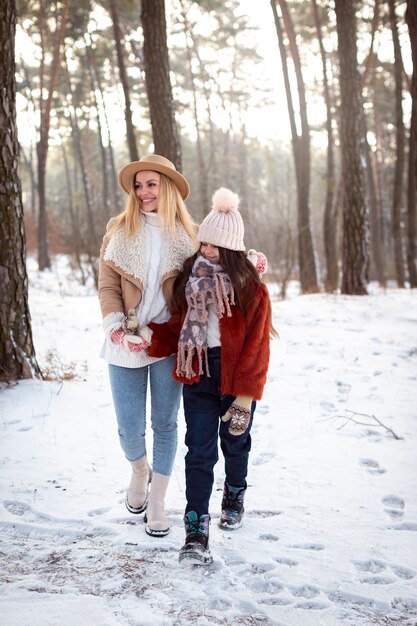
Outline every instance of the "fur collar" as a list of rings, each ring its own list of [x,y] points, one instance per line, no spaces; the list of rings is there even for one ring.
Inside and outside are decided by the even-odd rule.
[[[146,240],[144,236],[144,230],[147,221],[145,216],[141,212],[140,217],[140,227],[133,237],[129,238],[126,236],[125,229],[121,228],[112,235],[104,253],[104,260],[111,263],[125,273],[140,281],[143,285],[146,281],[147,270],[146,265]],[[177,221],[175,238],[167,239],[168,243],[162,265],[162,277],[180,271],[186,258],[193,255],[195,251],[194,244],[183,226]],[[162,227],[156,226],[160,228],[161,236],[163,236],[163,231]],[[155,221],[152,221],[152,227],[155,227]]]

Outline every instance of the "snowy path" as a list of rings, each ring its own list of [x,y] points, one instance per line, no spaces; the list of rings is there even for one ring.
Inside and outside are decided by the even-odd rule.
[[[41,362],[51,350],[77,375],[76,381],[26,382],[0,390],[1,463],[0,484],[0,594],[2,626],[143,626],[228,625],[318,626],[379,624],[417,626],[417,498],[415,485],[417,465],[417,293],[392,291],[361,298],[306,296],[274,304],[274,318],[282,339],[273,343],[268,385],[256,415],[244,527],[232,534],[217,528],[223,475],[220,461],[216,469],[216,488],[212,498],[211,550],[216,561],[208,568],[182,568],[176,557],[182,542],[184,428],[180,413],[180,444],[167,504],[173,531],[163,540],[146,536],[142,516],[130,516],[122,505],[129,471],[119,449],[105,365],[96,357],[101,343],[100,315],[95,295],[67,283],[63,270],[42,279],[32,270],[30,298],[35,341]],[[397,440],[377,425],[344,424],[347,411],[376,416],[403,438]]]

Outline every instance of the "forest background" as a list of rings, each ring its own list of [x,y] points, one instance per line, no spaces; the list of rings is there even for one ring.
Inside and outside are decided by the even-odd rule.
[[[16,176],[11,199],[2,194],[2,210],[9,221],[11,207],[23,204],[24,228],[5,230],[1,267],[8,265],[3,257],[19,256],[14,280],[9,266],[7,280],[23,283],[23,299],[17,287],[10,289],[16,302],[2,302],[13,312],[13,325],[26,319],[26,328],[13,331],[14,339],[8,346],[10,320],[2,314],[2,350],[10,373],[10,360],[16,360],[16,337],[22,337],[24,353],[31,355],[29,314],[16,312],[16,303],[25,301],[26,276],[22,261],[27,253],[36,254],[40,271],[51,267],[51,254],[68,253],[81,282],[97,281],[98,252],[108,219],[123,209],[123,199],[117,184],[117,172],[124,163],[154,151],[171,159],[190,181],[192,191],[187,206],[198,223],[209,210],[213,191],[220,186],[229,186],[240,195],[248,246],[263,250],[269,258],[269,279],[278,282],[284,298],[289,280],[298,280],[301,293],[334,292],[366,294],[369,280],[377,280],[381,286],[416,287],[416,128],[417,0],[333,0],[273,0],[264,2],[204,0],[80,1],[0,0],[3,62],[12,48],[15,66],[10,81],[10,65],[3,70],[17,116],[19,168],[14,167],[14,155],[2,151],[0,168],[4,178]],[[0,107],[1,127],[13,123],[6,105]]]

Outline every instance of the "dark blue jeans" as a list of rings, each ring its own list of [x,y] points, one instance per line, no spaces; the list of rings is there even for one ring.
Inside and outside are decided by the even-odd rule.
[[[199,383],[183,385],[183,395],[186,426],[185,443],[188,449],[185,459],[186,497],[187,502],[185,512],[194,511],[199,515],[209,513],[209,503],[214,480],[214,467],[218,460],[218,436],[225,461],[225,481],[232,486],[245,487],[251,441],[250,431],[256,404],[252,403],[250,424],[246,432],[238,436],[231,435],[228,431],[229,423],[220,420],[235,399],[233,395],[221,395],[220,387],[221,381],[220,348],[211,348],[208,353],[210,377],[203,374]]]

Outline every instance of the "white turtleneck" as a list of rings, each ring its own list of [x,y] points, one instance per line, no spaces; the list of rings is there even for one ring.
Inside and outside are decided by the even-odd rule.
[[[169,319],[169,310],[162,291],[162,282],[163,262],[169,243],[169,239],[161,224],[160,216],[156,212],[148,213],[141,211],[145,219],[143,226],[146,255],[146,274],[143,284],[142,300],[135,311],[141,326],[146,325],[151,321],[162,323]],[[109,364],[132,368],[142,367],[158,360],[157,358],[148,357],[146,351],[138,352],[129,352],[123,347],[113,343],[110,338],[106,338],[101,355]]]

